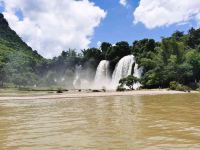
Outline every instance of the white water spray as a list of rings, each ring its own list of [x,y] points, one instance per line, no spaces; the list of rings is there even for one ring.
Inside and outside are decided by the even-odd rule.
[[[137,63],[135,63],[134,70],[134,74],[132,75],[140,79],[142,75],[143,71],[143,67],[140,67],[140,69]],[[135,84],[134,83],[133,87],[135,90],[140,88],[142,86],[139,82]]]
[[[81,88],[81,83],[80,74],[82,67],[83,66],[76,66],[75,71],[75,80],[74,78],[73,85],[75,89],[77,89]]]
[[[133,64],[135,63],[135,59],[133,55],[130,55],[123,57],[118,63],[116,66],[112,76],[112,88],[116,89],[119,83],[120,79],[124,78],[132,74],[132,72]]]
[[[103,87],[107,88],[109,86],[110,80],[110,74],[109,67],[110,69],[109,65],[110,65],[109,61],[105,60],[102,60],[99,64],[97,68],[95,77],[94,82],[94,88],[99,89],[103,88]]]
[[[95,77],[93,81],[93,84],[87,80],[83,79],[81,79],[80,74],[81,70],[78,66],[77,69],[76,74],[74,82],[74,86],[77,90],[77,88],[86,89],[101,89],[105,88],[107,89],[114,90],[118,87],[120,79],[124,78],[130,75],[132,75],[140,79],[143,71],[143,69],[141,66],[140,69],[137,63],[136,64],[135,58],[133,55],[129,55],[127,56],[126,56],[121,59],[116,66],[111,79],[110,74],[110,65],[109,61],[105,60],[102,60],[99,64],[97,68]],[[137,89],[142,86],[141,85],[139,82],[133,85],[134,89]],[[133,67],[134,65],[134,69]]]
[[[81,66],[76,66],[75,71],[75,77],[73,83],[74,88],[77,89],[88,89],[92,86],[91,85],[90,81],[84,78],[82,78],[83,70],[82,71],[82,66],[80,65]]]

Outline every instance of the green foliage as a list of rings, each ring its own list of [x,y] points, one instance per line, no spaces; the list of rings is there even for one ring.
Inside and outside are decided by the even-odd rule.
[[[90,48],[86,50],[84,50],[82,51],[83,55],[83,59],[85,66],[85,68],[90,67],[88,68],[96,69],[99,63],[103,58],[103,54],[102,54],[101,50],[100,50],[96,48]]]
[[[131,48],[128,43],[129,42],[122,41],[117,43],[116,44],[116,45],[111,47],[107,49],[106,55],[106,59],[110,61],[111,67],[112,71],[113,70],[118,61],[123,57],[131,54]]]
[[[196,29],[196,30],[193,28],[192,27],[189,31],[189,37],[187,41],[188,46],[189,46],[194,49],[198,49],[196,50],[200,51],[199,47],[200,45],[200,29]]]
[[[184,86],[184,85],[177,83],[179,82],[173,81],[171,82],[170,83],[169,89],[170,88],[172,90],[181,91],[188,92],[192,91],[190,90],[192,89],[187,86]]]
[[[177,31],[172,36],[172,37],[167,38],[163,38],[163,40],[159,43],[155,44],[154,50],[153,51],[153,46],[150,52],[146,52],[146,47],[147,39],[145,43],[142,39],[142,41],[136,42],[133,46],[134,52],[138,61],[139,65],[144,67],[144,74],[141,80],[142,84],[147,88],[165,88],[169,87],[169,83],[172,81],[176,81],[181,84],[188,85],[192,82],[199,81],[199,79],[198,75],[200,70],[199,67],[199,59],[200,61],[199,53],[196,49],[194,50],[190,49],[187,45],[187,40],[189,36]]]
[[[120,85],[119,87],[124,87],[125,84],[128,88],[129,86],[129,89],[133,90],[133,85],[137,83],[138,82],[140,82],[140,78],[139,80],[138,78],[131,75],[127,76],[129,77],[123,78],[119,81]]]
[[[116,45],[111,48],[109,48],[106,54],[106,58],[109,60],[112,60],[118,57],[120,59],[125,56],[131,54],[131,50],[129,45],[128,42],[123,41],[121,42],[116,43]]]
[[[186,63],[190,64],[190,65],[192,68],[193,77],[191,78],[193,82],[195,81],[199,81],[200,79],[200,54],[197,50],[193,49],[189,51],[186,53]]]
[[[156,44],[154,40],[152,39],[145,39],[138,41],[134,41],[133,44],[132,48],[132,52],[136,58],[138,63],[140,63],[140,60],[143,58],[147,58],[145,59],[151,58],[151,57],[155,51]]]
[[[62,88],[58,88],[56,92],[59,93],[63,93],[63,92]]]
[[[182,41],[182,39],[184,36],[184,32],[177,31],[172,34],[172,38],[176,40],[177,41]]]
[[[169,88],[172,90],[176,90],[179,84],[175,81],[171,81],[173,82],[170,82],[170,84]]]
[[[83,52],[83,55],[85,60],[94,59],[99,61],[102,60],[102,54],[100,50],[96,48],[90,48],[86,50],[81,51]]]
[[[34,51],[24,42],[21,39],[15,32],[15,31],[11,30],[7,22],[4,18],[2,14],[0,14],[0,86],[3,87],[5,82],[6,83],[12,83],[16,85],[16,86],[20,86],[31,85],[36,84],[37,76],[37,71],[38,73],[40,69],[36,68],[46,60],[36,52],[38,51]]]
[[[106,59],[106,53],[112,48],[112,44],[105,42],[102,43],[100,48],[104,59]]]
[[[127,90],[125,88],[120,85],[119,85],[116,90],[116,91],[121,92]]]

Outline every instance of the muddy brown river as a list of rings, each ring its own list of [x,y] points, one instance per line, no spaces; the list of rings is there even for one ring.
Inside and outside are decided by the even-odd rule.
[[[169,95],[147,96],[129,96],[82,98],[46,100],[48,99],[22,100],[0,100],[0,150],[109,150],[162,150],[194,150],[200,150],[200,95],[196,94],[184,94],[182,95]]]

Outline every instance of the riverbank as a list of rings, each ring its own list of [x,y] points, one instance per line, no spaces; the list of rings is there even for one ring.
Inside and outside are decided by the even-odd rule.
[[[143,90],[133,91],[117,92],[115,91],[99,92],[83,91],[79,92],[75,91],[71,91],[59,94],[53,93],[49,93],[45,92],[41,93],[28,92],[24,93],[17,93],[15,96],[15,93],[9,94],[4,94],[0,96],[0,100],[26,100],[45,99],[55,99],[74,98],[78,98],[95,97],[99,97],[118,96],[133,96],[152,95],[157,95],[176,94],[187,94],[187,92],[175,91],[164,89],[160,90],[156,89],[154,90]],[[198,93],[200,92],[192,91],[189,93]]]

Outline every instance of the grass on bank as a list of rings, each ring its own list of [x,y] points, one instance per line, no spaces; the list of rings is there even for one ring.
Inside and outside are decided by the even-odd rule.
[[[5,96],[19,96],[17,95],[21,96],[34,95],[42,95],[49,94],[62,93],[67,92],[70,90],[58,87],[18,87],[20,88],[12,87],[7,87],[5,88],[0,88],[0,97]]]

